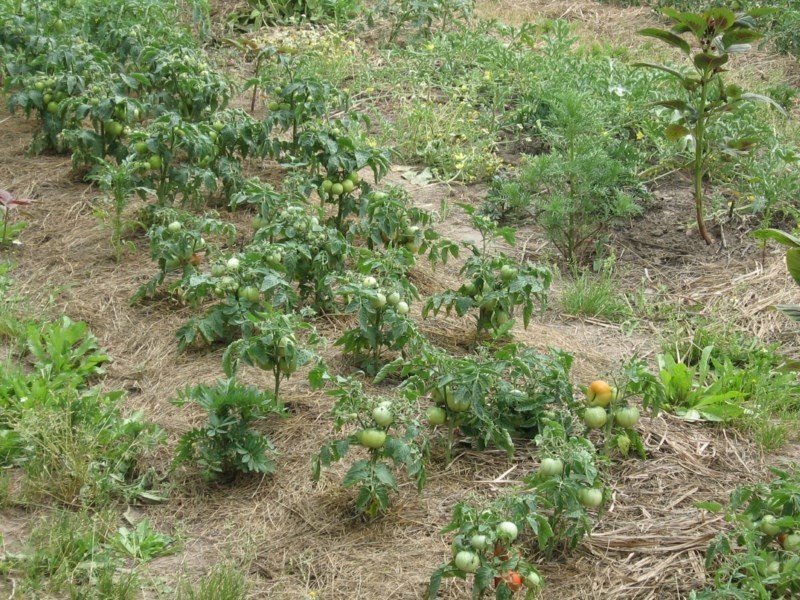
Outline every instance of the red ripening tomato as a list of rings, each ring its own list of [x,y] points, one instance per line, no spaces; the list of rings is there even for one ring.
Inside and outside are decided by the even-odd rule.
[[[495,557],[499,558],[501,561],[505,561],[509,560],[509,554],[502,542],[496,542],[493,553]]]
[[[502,573],[502,576],[496,576],[494,579],[494,587],[497,588],[503,582],[513,593],[520,590],[522,583],[522,577],[516,571],[508,570]]]

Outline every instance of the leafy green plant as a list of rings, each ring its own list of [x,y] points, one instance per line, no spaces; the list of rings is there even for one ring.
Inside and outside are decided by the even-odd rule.
[[[209,573],[193,586],[188,582],[182,582],[177,591],[177,600],[245,600],[249,589],[245,574],[235,566],[223,563],[215,566]]]
[[[337,388],[327,393],[337,399],[333,408],[334,426],[336,432],[355,427],[356,431],[344,438],[324,444],[313,460],[313,479],[319,480],[322,468],[343,459],[352,446],[360,446],[367,449],[369,457],[353,462],[344,478],[342,485],[346,488],[360,486],[356,501],[356,510],[369,518],[374,518],[387,511],[390,505],[390,493],[400,491],[390,465],[398,468],[402,466],[413,481],[418,491],[422,491],[426,482],[425,458],[427,453],[427,445],[418,423],[411,412],[412,405],[406,403],[368,395],[358,380],[338,378],[336,382]]]
[[[188,387],[180,391],[172,403],[179,406],[194,403],[207,412],[208,423],[201,427],[197,427],[182,435],[179,443],[175,460],[176,464],[195,463],[200,469],[201,476],[208,481],[220,478],[229,479],[237,473],[273,473],[276,467],[269,455],[274,452],[273,446],[266,436],[252,427],[254,422],[272,412],[280,413],[282,409],[273,395],[252,387],[243,386],[232,378],[218,381],[214,386],[201,385]]]
[[[692,173],[696,218],[700,235],[708,245],[714,241],[707,229],[704,216],[705,181],[710,175],[710,159],[721,153],[732,158],[749,152],[757,145],[758,139],[747,137],[714,139],[714,128],[726,117],[736,112],[744,102],[755,100],[767,102],[781,112],[785,112],[778,104],[764,96],[744,92],[739,85],[724,83],[722,73],[732,54],[747,51],[751,43],[761,39],[764,35],[756,29],[756,18],[770,13],[773,9],[755,8],[739,15],[726,8],[711,8],[701,13],[683,12],[673,9],[664,9],[660,12],[674,23],[671,30],[649,28],[641,30],[640,34],[660,40],[682,52],[691,63],[692,71],[686,74],[670,66],[651,63],[638,63],[636,65],[660,70],[675,78],[686,93],[686,97],[661,101],[654,104],[670,109],[678,117],[666,128],[666,135],[670,140],[690,139],[694,154],[686,165]],[[692,39],[691,43],[681,36],[688,32]]]
[[[536,305],[543,307],[552,278],[550,269],[529,263],[520,265],[501,252],[489,252],[489,242],[501,238],[513,246],[515,233],[509,228],[499,228],[488,218],[475,214],[474,207],[464,206],[481,236],[481,247],[469,241],[462,244],[473,252],[461,269],[461,274],[468,277],[469,281],[458,289],[436,294],[426,300],[422,312],[423,319],[431,312],[435,315],[443,310],[449,314],[454,309],[457,315],[462,316],[472,309],[477,307],[476,340],[484,330],[491,330],[497,338],[507,335],[514,323],[513,316],[516,308],[522,308],[523,325],[527,328]]]
[[[104,192],[110,196],[111,210],[110,217],[107,211],[102,210],[97,213],[102,219],[110,221],[111,229],[111,245],[115,262],[120,263],[123,249],[123,237],[129,224],[125,222],[124,213],[130,197],[136,190],[134,169],[136,168],[132,162],[127,160],[121,164],[115,165],[102,159],[98,159],[100,166],[92,177]]]
[[[15,223],[11,223],[11,211],[20,207],[30,205],[31,201],[19,199],[15,198],[12,193],[4,189],[0,189],[0,207],[3,213],[3,221],[2,236],[0,236],[0,247],[4,247],[17,242],[18,236],[27,225],[24,221],[18,221]]]
[[[171,536],[160,533],[153,529],[149,519],[144,518],[131,529],[121,526],[110,540],[111,546],[118,552],[139,561],[148,561],[154,558],[170,554],[176,551],[175,541]]]
[[[772,240],[777,242],[789,248],[786,252],[785,258],[788,271],[796,283],[800,286],[800,238],[793,234],[776,229],[763,229],[753,233],[754,237],[763,241]],[[774,308],[781,311],[794,321],[800,322],[800,305],[794,305],[779,304],[774,306]]]
[[[536,219],[544,228],[548,239],[558,250],[568,264],[574,266],[586,261],[597,248],[611,223],[618,219],[638,214],[641,210],[636,201],[636,196],[641,194],[640,185],[627,161],[616,155],[624,150],[624,143],[603,136],[604,127],[596,101],[585,94],[564,90],[548,100],[548,112],[542,134],[550,148],[550,152],[531,157],[521,167],[519,178],[530,195]]]
[[[771,468],[775,478],[770,482],[739,487],[731,493],[727,507],[715,502],[700,503],[697,507],[716,512],[722,512],[731,526],[720,532],[711,543],[706,554],[705,567],[714,578],[714,587],[693,594],[694,600],[708,600],[739,597],[766,598],[792,597],[800,593],[800,502],[800,481],[794,468],[788,471]]]
[[[431,576],[425,599],[432,600],[437,598],[442,579],[455,577],[465,579],[472,578],[472,597],[477,599],[494,590],[494,597],[498,600],[508,600],[524,587],[526,591],[525,598],[530,599],[536,597],[543,580],[534,566],[523,557],[523,545],[518,537],[519,530],[514,513],[510,517],[501,502],[496,502],[479,511],[472,505],[463,502],[454,506],[452,520],[443,528],[442,533],[457,532],[451,545],[452,557],[450,561],[438,567]]]
[[[398,281],[387,279],[380,281],[370,274],[359,279],[353,278],[344,282],[335,292],[345,299],[344,311],[348,313],[356,313],[358,318],[358,326],[347,331],[336,341],[336,345],[340,345],[345,353],[353,356],[361,368],[371,375],[376,374],[384,364],[383,354],[388,351],[405,353],[406,346],[420,337],[415,325],[408,315],[410,310],[408,300],[417,294],[416,289],[406,281],[404,286]]]
[[[475,6],[474,0],[445,0],[441,1],[425,0],[380,0],[375,8],[375,13],[389,20],[389,30],[387,36],[387,43],[391,44],[397,41],[399,35],[406,29],[412,30],[422,37],[431,37],[435,32],[437,28],[442,29],[454,26],[462,21],[469,21]],[[368,22],[371,28],[375,26],[374,19],[371,12]]]
[[[569,375],[572,359],[568,354],[556,351],[541,354],[521,344],[507,344],[490,354],[484,349],[475,357],[458,358],[429,346],[420,346],[412,357],[398,359],[385,366],[375,379],[379,381],[396,374],[403,378],[402,389],[407,397],[414,399],[430,393],[433,404],[426,411],[429,424],[436,427],[442,426],[446,432],[444,442],[446,463],[452,461],[457,432],[465,436],[480,449],[492,444],[504,450],[511,456],[514,452],[514,438],[530,439],[538,435],[545,420],[559,419],[569,422],[573,399]]]
[[[613,269],[611,261],[605,260],[599,273],[594,274],[587,270],[582,271],[565,284],[560,299],[563,310],[566,314],[604,319],[613,323],[619,323],[632,316],[632,310],[624,295],[619,292],[618,285],[613,276]]]
[[[320,342],[313,327],[301,321],[295,313],[283,313],[273,310],[269,310],[252,317],[253,325],[253,333],[229,345],[223,356],[223,368],[228,377],[233,377],[237,371],[240,362],[271,372],[274,378],[273,400],[281,410],[282,405],[279,399],[280,383],[303,366],[316,359],[316,364],[309,375],[315,386],[325,369],[322,362],[313,350],[314,346]],[[295,333],[302,329],[310,330],[310,334],[303,347],[299,346]]]

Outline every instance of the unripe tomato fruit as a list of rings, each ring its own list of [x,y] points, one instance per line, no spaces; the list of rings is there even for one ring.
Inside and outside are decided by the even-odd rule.
[[[784,550],[793,552],[797,553],[800,552],[800,534],[792,533],[787,535],[784,539],[782,543]]]
[[[474,573],[480,568],[480,559],[474,552],[463,550],[456,554],[454,561],[456,568],[467,573]]]
[[[390,293],[387,297],[387,301],[390,305],[395,306],[399,303],[400,299],[400,296],[398,292],[395,291]]]
[[[380,309],[384,308],[387,302],[385,295],[381,293],[377,293],[374,297],[370,298],[370,302],[373,308]]]
[[[548,477],[562,474],[564,469],[564,465],[562,460],[555,458],[543,458],[539,468],[539,472]]]
[[[613,395],[613,389],[607,382],[600,380],[596,380],[589,385],[586,392],[586,397],[587,403],[591,406],[597,406],[606,407],[611,402]]]
[[[156,170],[160,169],[163,163],[162,158],[158,155],[152,155],[149,159],[148,163],[151,169]]]
[[[583,488],[579,490],[578,495],[579,502],[584,506],[593,508],[598,507],[602,504],[603,498],[603,493],[601,489],[597,488]]]
[[[173,233],[180,231],[182,227],[181,223],[178,221],[173,221],[168,224],[168,231],[169,231]]]
[[[371,449],[379,449],[384,445],[386,438],[386,433],[382,431],[374,429],[366,429],[358,432],[356,436],[360,444],[365,447]]]
[[[639,410],[636,407],[628,406],[616,410],[614,414],[615,422],[622,427],[627,428],[632,428],[638,423],[640,416]]]
[[[780,534],[781,528],[775,524],[776,518],[772,515],[767,514],[763,517],[759,525],[760,530],[768,535],[773,536]]]
[[[373,418],[378,426],[386,428],[391,425],[394,419],[393,413],[390,405],[382,404],[373,409],[372,414]]]
[[[240,264],[239,260],[235,257],[232,257],[227,260],[226,265],[228,271],[235,271],[239,268]]]
[[[460,399],[451,393],[450,394],[447,389],[445,392],[445,398],[447,407],[451,410],[455,412],[464,412],[468,411],[471,407],[471,403],[469,399],[465,398]]]
[[[440,425],[444,423],[446,419],[446,411],[440,407],[436,406],[431,406],[426,411],[426,416],[429,423],[434,426]]]
[[[601,428],[606,424],[608,417],[606,410],[601,406],[596,406],[585,409],[583,416],[583,419],[586,425],[591,429],[597,429]]]
[[[396,312],[400,315],[406,315],[408,314],[410,309],[408,304],[403,301],[401,301],[397,303]]]
[[[355,184],[349,179],[345,179],[341,184],[344,193],[351,193],[355,188]]]
[[[498,534],[505,539],[512,541],[516,539],[518,535],[518,529],[516,525],[512,522],[508,521],[502,521],[498,526]]]
[[[340,183],[335,183],[331,185],[330,193],[335,196],[339,196],[343,194],[344,193],[344,189],[342,184]]]
[[[510,265],[502,265],[500,272],[501,279],[505,284],[510,282],[517,277],[518,272],[517,269]]]
[[[471,536],[469,541],[471,546],[476,550],[480,551],[484,550],[488,547],[489,543],[488,536],[481,534],[476,534]]]

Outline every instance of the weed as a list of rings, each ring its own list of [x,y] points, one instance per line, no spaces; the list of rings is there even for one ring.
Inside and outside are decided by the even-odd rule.
[[[177,600],[245,600],[249,587],[245,574],[240,569],[228,564],[217,564],[210,573],[193,586],[185,581],[179,588],[177,594]]]

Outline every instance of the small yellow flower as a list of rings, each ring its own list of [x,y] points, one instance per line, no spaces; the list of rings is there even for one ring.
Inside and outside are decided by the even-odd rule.
[[[455,168],[458,170],[460,170],[464,168],[464,163],[462,162],[458,162],[460,163],[455,164]]]
[[[435,49],[435,45],[432,43],[428,43],[425,48],[429,51],[433,51]]]
[[[492,79],[492,71],[488,70],[484,72],[484,80],[486,80],[488,81]]]
[[[636,134],[636,138],[637,140],[641,140],[644,139],[644,135],[642,131],[640,129]]]

